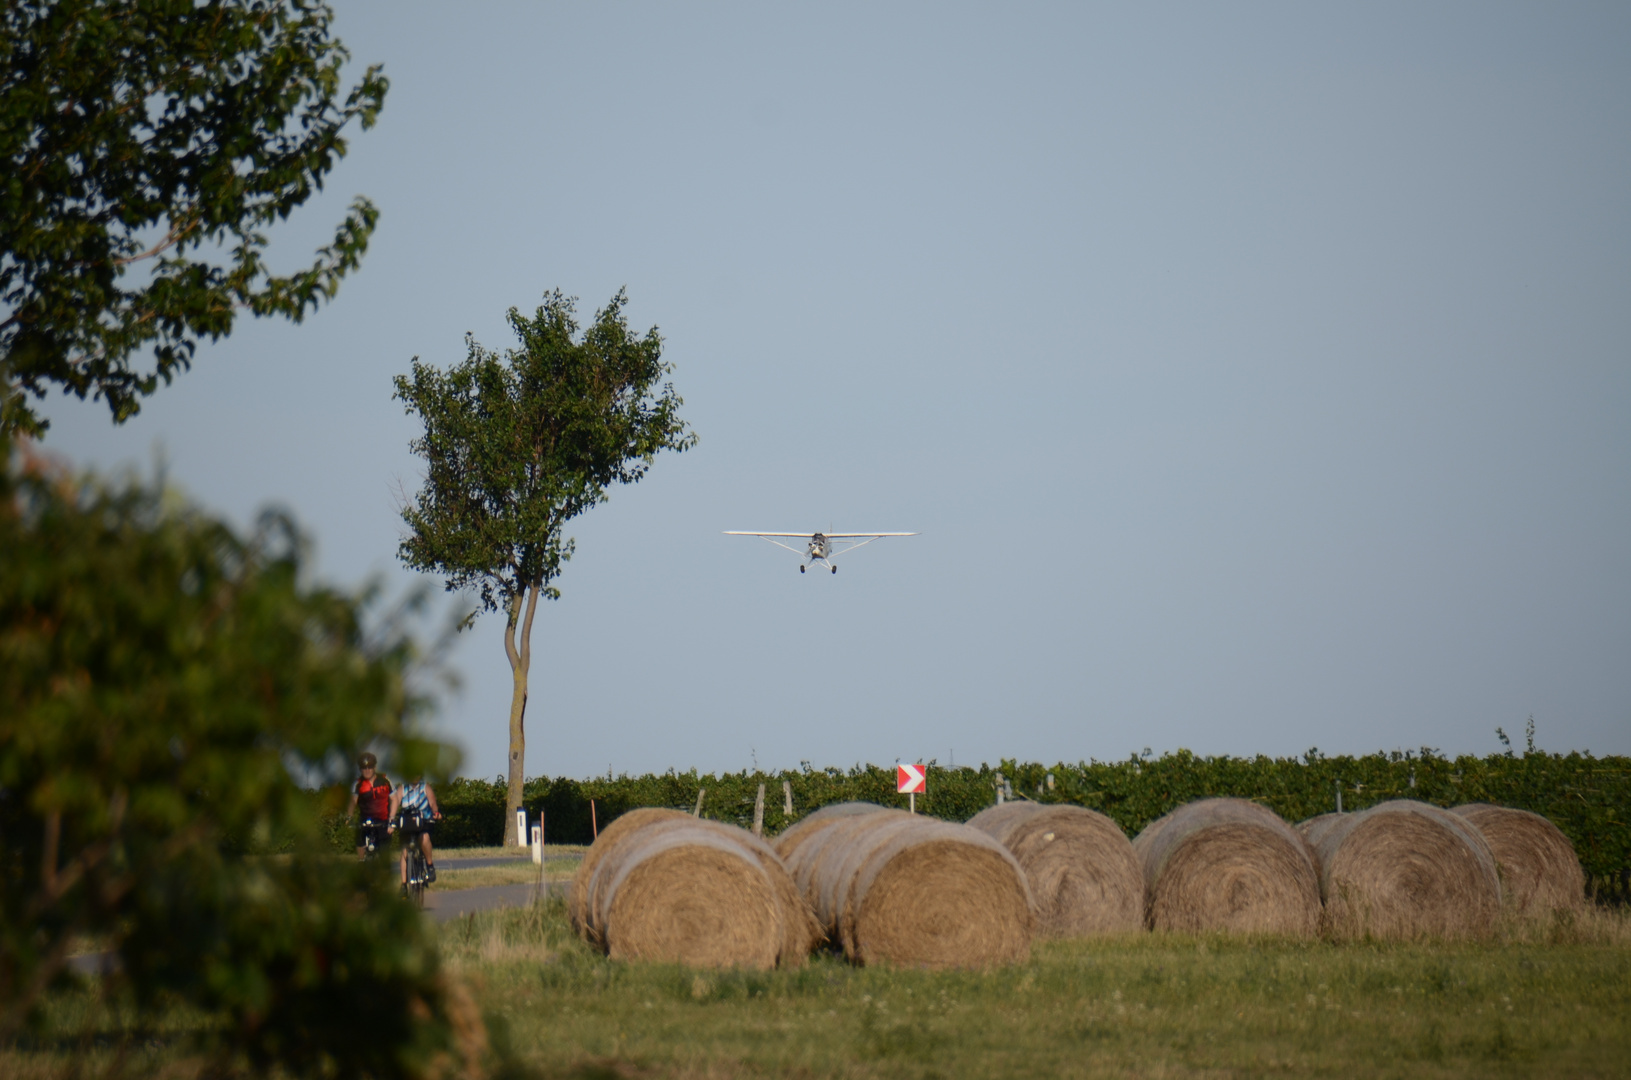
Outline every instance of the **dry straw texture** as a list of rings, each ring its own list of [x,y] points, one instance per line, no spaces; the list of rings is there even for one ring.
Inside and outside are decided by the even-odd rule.
[[[595,890],[600,902],[590,913],[591,924],[612,960],[663,960],[710,968],[744,967],[766,970],[775,966],[784,934],[781,906],[764,867],[742,844],[696,823],[679,822],[642,828],[602,860],[596,876],[606,878],[604,888]]]
[[[1142,930],[1145,916],[1145,886],[1142,868],[1128,838],[1111,819],[1094,811],[1073,805],[1049,805],[1020,801],[991,807],[972,818],[968,824],[987,833],[1009,850],[1025,872],[1037,910],[1038,931],[1049,936],[1076,937]]]
[[[1392,940],[1485,937],[1495,929],[1501,908],[1501,891],[1493,853],[1476,828],[1456,814],[1413,800],[1387,801],[1364,811],[1341,815],[1341,820],[1320,830],[1318,846],[1327,932],[1338,939],[1374,938]]]
[[[808,815],[783,831],[775,840],[775,849],[782,859],[790,863],[792,854],[800,845],[843,819],[882,811],[886,809],[876,804],[861,802],[846,802],[824,806]]]
[[[730,825],[710,823],[730,832],[738,842],[744,844],[761,864],[770,880],[783,911],[783,938],[777,964],[783,968],[803,965],[816,945],[824,940],[824,935],[811,908],[793,882],[785,864],[770,844],[746,831]]]
[[[1520,918],[1550,920],[1558,911],[1579,914],[1585,907],[1584,874],[1574,848],[1567,836],[1545,817],[1526,811],[1483,804],[1466,804],[1451,810],[1474,825],[1489,845],[1500,873],[1502,894],[1507,911]]]
[[[1221,931],[1311,937],[1318,933],[1320,913],[1319,885],[1312,852],[1298,832],[1266,807],[1242,799],[1209,799],[1190,803],[1151,823],[1132,843],[1142,865],[1147,894],[1147,921],[1153,929],[1193,932]]]
[[[1318,815],[1298,823],[1294,826],[1308,844],[1313,855],[1316,871],[1323,879],[1323,869],[1319,855],[1320,840],[1328,830],[1342,820],[1346,815],[1333,812]]]
[[[688,817],[680,811],[664,808],[640,808],[628,812],[613,820],[599,834],[594,843],[585,853],[575,874],[568,892],[568,912],[574,930],[582,937],[589,938],[588,912],[590,905],[590,885],[601,860],[621,843],[640,829],[657,821],[680,819]]]
[[[977,968],[1020,962],[1028,958],[1034,917],[1023,870],[1005,848],[980,830],[880,807],[868,812],[852,806],[807,825],[783,847],[795,882],[812,905],[822,926],[853,962],[934,968]]]
[[[1324,832],[1342,820],[1346,815],[1332,812],[1319,815],[1296,824],[1295,828],[1312,845],[1317,845]]]
[[[668,959],[703,966],[799,966],[822,936],[814,917],[775,853],[766,842],[739,828],[678,813],[635,811],[616,820],[614,826],[634,817],[622,830],[604,832],[590,854],[603,847],[591,866],[575,880],[569,908],[582,912],[580,933],[616,958]]]

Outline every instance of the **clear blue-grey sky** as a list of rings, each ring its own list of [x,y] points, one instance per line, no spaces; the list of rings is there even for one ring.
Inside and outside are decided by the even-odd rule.
[[[1631,753],[1631,15],[1625,4],[470,4],[340,3],[337,30],[360,64],[382,61],[393,84],[378,128],[358,133],[328,192],[275,235],[274,258],[305,263],[357,192],[374,198],[383,216],[363,269],[305,326],[247,322],[118,430],[100,404],[54,401],[47,448],[97,468],[146,463],[162,443],[174,483],[241,523],[267,502],[290,506],[317,539],[319,573],[344,584],[381,574],[400,591],[398,491],[418,486],[410,420],[389,386],[415,355],[444,366],[461,360],[466,330],[490,348],[511,344],[503,315],[558,285],[591,311],[626,284],[632,323],[659,326],[700,447],[667,459],[573,528],[579,551],[537,624],[526,771],[532,775],[915,760],[1104,759],[1143,749],[1283,755],[1420,747],[1487,754],[1533,715],[1541,748]],[[497,616],[486,616],[457,646],[466,687],[440,720],[475,776],[503,770],[509,683]],[[793,555],[722,529],[921,530],[842,559],[840,574],[799,575]]]

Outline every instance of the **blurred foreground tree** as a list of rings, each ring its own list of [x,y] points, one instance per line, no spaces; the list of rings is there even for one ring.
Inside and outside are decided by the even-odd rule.
[[[402,513],[412,532],[400,547],[400,559],[414,569],[442,574],[448,590],[473,589],[483,610],[505,612],[505,651],[512,671],[505,843],[517,843],[515,813],[523,804],[525,734],[532,625],[539,597],[559,598],[553,583],[575,546],[563,533],[571,519],[609,498],[609,485],[640,481],[660,450],[684,451],[697,441],[677,413],[682,401],[670,383],[658,383],[673,367],[661,361],[661,338],[654,326],[643,336],[631,335],[624,314],[626,296],[620,290],[579,338],[574,300],[554,291],[529,319],[512,307],[507,318],[521,345],[500,356],[466,336],[467,359],[444,373],[413,358],[411,375],[395,377],[395,396],[424,421],[425,433],[409,445],[427,464],[424,487]]]
[[[44,1022],[44,997],[64,978],[68,951],[87,938],[114,952],[120,963],[103,985],[146,1010],[180,1002],[203,1011],[212,1071],[409,1077],[477,1061],[482,1028],[461,992],[438,968],[437,953],[417,910],[398,899],[389,859],[362,865],[324,849],[318,835],[320,811],[343,806],[338,783],[318,797],[293,777],[348,778],[355,749],[369,742],[387,747],[408,773],[432,763],[445,748],[411,738],[404,725],[419,703],[404,681],[414,652],[405,636],[370,642],[360,600],[301,582],[301,539],[288,519],[267,517],[251,540],[133,480],[114,487],[71,477],[31,454],[13,455],[0,436],[0,872],[0,1043]]]
[[[331,9],[311,0],[8,0],[0,8],[0,220],[0,430],[40,435],[47,425],[27,398],[42,399],[49,387],[106,400],[116,423],[136,414],[144,397],[189,366],[200,337],[216,340],[229,333],[238,309],[298,320],[336,293],[341,279],[359,264],[378,214],[368,199],[358,198],[309,268],[282,277],[271,274],[264,262],[265,229],[308,201],[347,150],[340,132],[354,117],[372,127],[388,87],[377,65],[338,103],[341,70],[350,54],[330,33]],[[152,367],[133,365],[133,355],[151,344]]]

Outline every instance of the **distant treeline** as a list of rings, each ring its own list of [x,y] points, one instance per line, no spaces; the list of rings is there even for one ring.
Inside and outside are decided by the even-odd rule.
[[[1205,797],[1230,796],[1258,800],[1292,823],[1335,810],[1339,788],[1344,811],[1359,810],[1388,799],[1412,798],[1446,807],[1469,802],[1486,802],[1533,811],[1554,821],[1572,840],[1597,897],[1624,901],[1631,890],[1631,758],[1533,752],[1449,758],[1427,749],[1416,752],[1327,757],[1312,749],[1302,758],[1199,757],[1185,750],[1159,757],[1047,766],[1006,760],[996,767],[927,767],[927,793],[917,796],[918,812],[962,822],[996,801],[999,786],[1008,788],[1006,797],[1078,804],[1103,812],[1133,837],[1150,821],[1187,802]],[[751,827],[758,785],[765,785],[764,831],[773,834],[820,806],[853,799],[905,807],[892,766],[814,769],[807,765],[798,771],[701,774],[694,772],[574,779],[532,778],[524,788],[529,820],[544,814],[550,843],[589,843],[595,830],[630,809],[652,805],[692,811],[704,791],[702,816]],[[501,776],[492,780],[457,779],[437,789],[445,816],[437,841],[442,848],[502,843],[506,786]],[[787,813],[784,783],[791,787],[792,813]]]

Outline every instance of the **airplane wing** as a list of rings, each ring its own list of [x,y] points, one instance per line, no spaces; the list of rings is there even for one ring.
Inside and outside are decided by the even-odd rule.
[[[917,535],[913,532],[890,532],[852,533],[832,533],[824,534],[828,540],[840,545],[832,551],[833,555],[844,554],[871,543],[880,538]]]
[[[859,539],[919,535],[915,532],[829,532],[820,534],[829,539]],[[811,539],[816,533],[808,532],[770,532],[748,531],[725,531],[724,535],[745,535],[767,538],[774,537]]]
[[[813,533],[781,532],[729,531],[725,531],[725,535],[742,535],[758,537],[801,556],[807,555],[805,547],[796,547],[784,542],[781,538],[801,540],[807,542],[812,538]]]
[[[846,532],[821,534],[826,540],[838,544],[828,554],[837,555],[851,551],[881,538],[918,535],[914,532]],[[782,541],[784,539],[796,539],[808,542],[817,534],[809,532],[725,531],[724,535],[740,535],[755,536],[803,556],[807,552]]]

